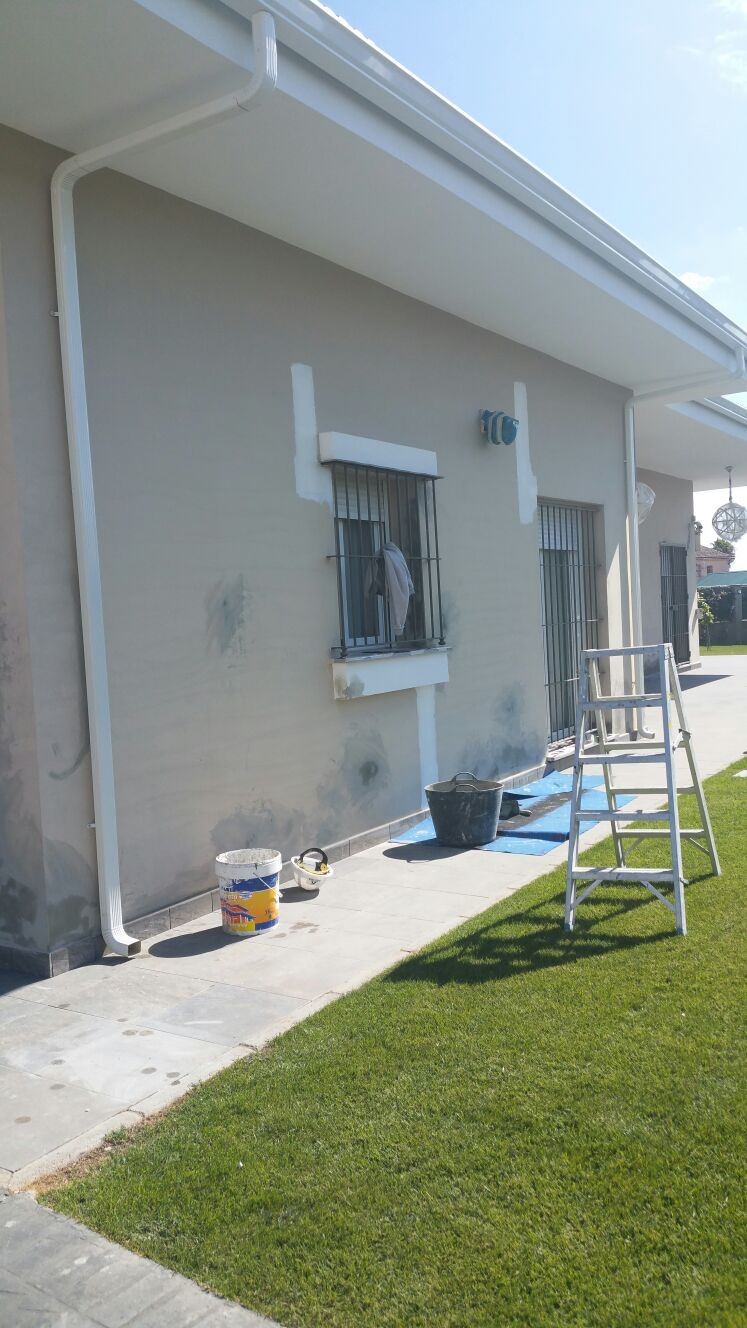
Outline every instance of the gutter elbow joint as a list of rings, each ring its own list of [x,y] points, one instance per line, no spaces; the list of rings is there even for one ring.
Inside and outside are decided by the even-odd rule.
[[[276,31],[273,17],[265,11],[258,11],[252,18],[252,36],[255,65],[255,72],[246,90],[235,98],[238,109],[247,111],[256,107],[276,89],[278,72]]]

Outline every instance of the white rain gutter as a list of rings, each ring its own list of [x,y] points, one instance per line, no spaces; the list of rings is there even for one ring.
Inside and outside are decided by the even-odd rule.
[[[93,793],[102,935],[110,950],[125,957],[139,952],[141,942],[127,933],[123,925],[109,691],[100,564],[95,506],[77,266],[73,197],[75,182],[85,175],[114,163],[123,154],[185,134],[256,107],[272,93],[277,83],[277,51],[274,20],[262,10],[251,18],[255,71],[246,87],[67,159],[54,172],[51,186],[52,218],[63,379],[74,516],[91,750]]]
[[[718,377],[713,373],[679,379],[634,392],[624,405],[624,421],[627,515],[629,538],[629,565],[631,632],[631,646],[643,645],[641,584],[640,577],[640,555],[636,497],[637,479],[635,429],[635,404],[657,401],[664,402],[677,400],[683,391],[705,390],[723,384],[725,379],[746,380],[745,351],[742,346],[734,345],[735,366],[727,375],[722,371]],[[642,694],[644,689],[643,657],[633,655],[633,686],[635,694]],[[636,710],[635,717],[637,732],[645,736],[653,736],[644,726],[643,710]]]

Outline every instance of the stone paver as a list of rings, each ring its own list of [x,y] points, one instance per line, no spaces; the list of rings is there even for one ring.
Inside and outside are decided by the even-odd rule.
[[[29,1195],[0,1195],[0,1328],[133,1328],[255,1328],[272,1328],[270,1321],[207,1292],[189,1280],[124,1249],[76,1223],[37,1204]]]
[[[257,1048],[284,1029],[565,860],[565,844],[541,858],[439,849],[432,846],[380,844],[336,865],[334,877],[315,898],[292,888],[284,891],[281,924],[265,936],[240,941],[224,936],[217,913],[148,939],[142,955],[128,962],[113,958],[39,983],[0,974],[0,1051],[0,1179],[15,1190],[96,1145],[113,1127],[134,1122],[179,1098],[190,1086]],[[747,657],[725,656],[705,659],[702,669],[684,677],[686,708],[702,773],[707,776],[740,756],[747,746]],[[585,834],[584,846],[608,834],[606,825]]]

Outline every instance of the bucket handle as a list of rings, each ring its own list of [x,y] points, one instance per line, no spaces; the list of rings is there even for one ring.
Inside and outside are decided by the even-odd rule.
[[[471,787],[475,792],[480,791],[478,787],[479,781],[477,776],[472,772],[461,771],[454,775],[451,781],[455,788],[460,787]]]
[[[307,869],[316,871],[328,865],[328,855],[324,850],[318,847],[306,848],[299,856],[298,861],[299,866],[304,866],[304,859],[312,854],[318,855],[320,859],[318,866],[314,865]]]

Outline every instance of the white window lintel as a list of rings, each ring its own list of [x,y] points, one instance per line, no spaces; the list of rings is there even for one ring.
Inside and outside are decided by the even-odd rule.
[[[337,461],[389,470],[438,477],[438,460],[436,452],[411,446],[336,432],[320,432],[319,437],[319,458],[322,463]]]

